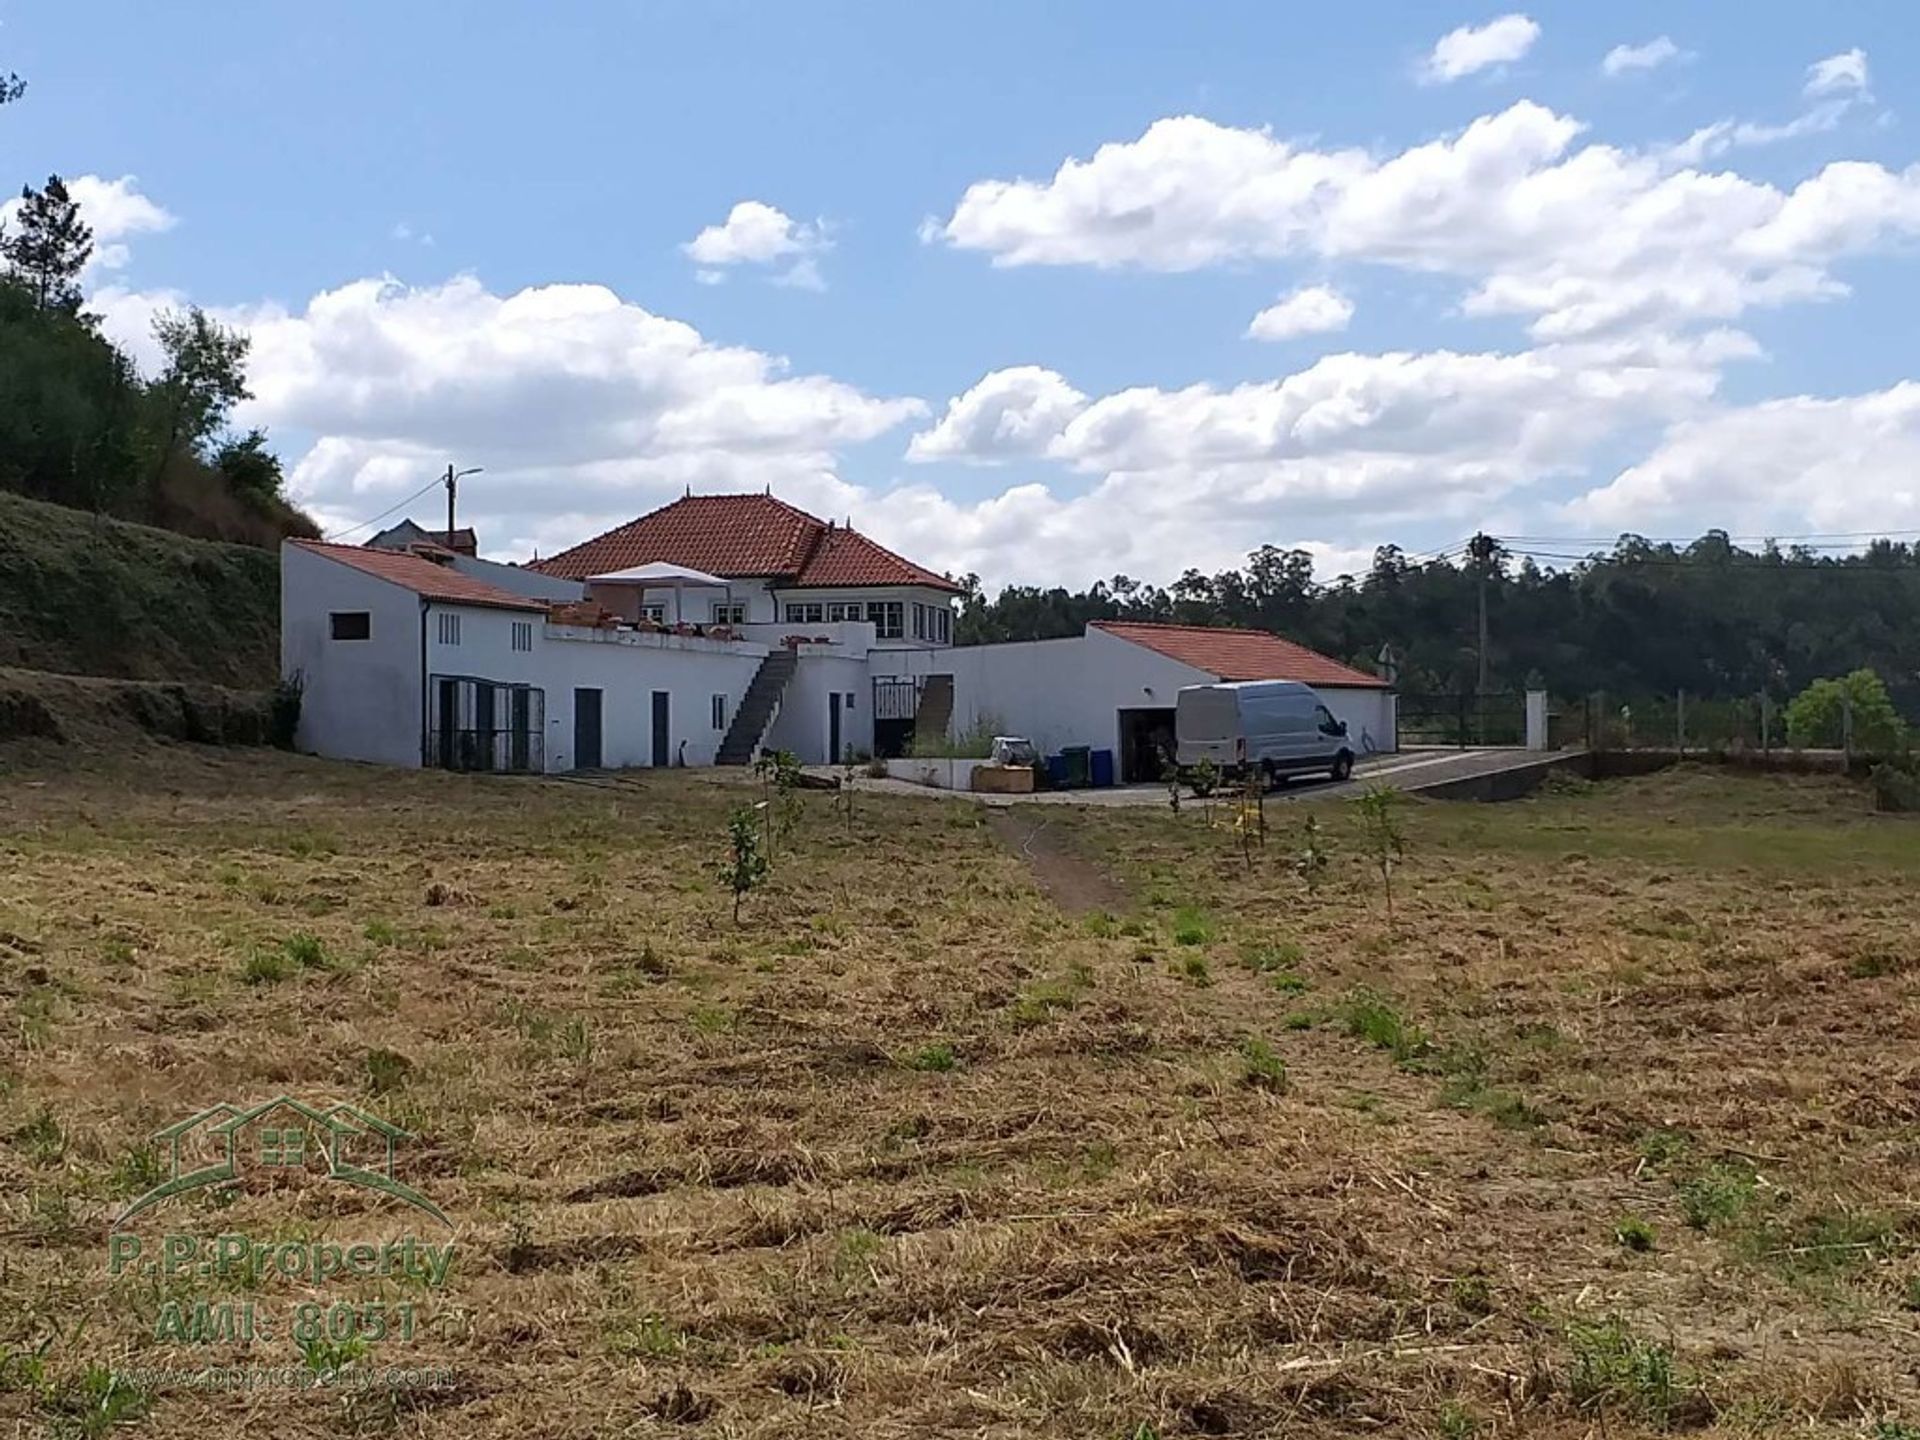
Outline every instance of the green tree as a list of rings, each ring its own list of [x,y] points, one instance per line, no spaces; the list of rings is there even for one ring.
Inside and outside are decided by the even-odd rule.
[[[1381,874],[1389,931],[1394,927],[1393,899],[1391,882],[1393,867],[1404,856],[1405,842],[1399,820],[1399,809],[1403,799],[1402,792],[1391,786],[1377,784],[1368,786],[1353,803],[1364,850],[1376,865]]]
[[[12,103],[18,100],[24,95],[26,88],[25,82],[20,79],[18,75],[12,72],[0,73],[0,105]]]
[[[62,178],[52,174],[41,191],[23,187],[13,233],[0,236],[0,251],[11,272],[34,297],[39,309],[78,313],[82,297],[78,280],[93,251],[93,231],[80,216],[78,204],[72,199]]]
[[[720,877],[731,892],[734,923],[739,924],[741,903],[745,895],[762,883],[768,873],[769,863],[761,845],[760,833],[752,806],[741,806],[732,811],[728,820],[728,851],[720,870]]]
[[[284,475],[280,460],[267,447],[267,438],[263,430],[256,428],[239,437],[226,440],[214,454],[213,464],[236,494],[263,502],[281,500],[283,492]]]
[[[1789,741],[1797,747],[1840,747],[1847,738],[1847,710],[1851,707],[1851,742],[1853,750],[1884,755],[1896,753],[1904,747],[1907,729],[1895,709],[1885,683],[1875,671],[1862,667],[1841,678],[1825,678],[1814,681],[1790,702],[1786,714]]]
[[[246,386],[245,363],[251,345],[248,335],[212,320],[197,306],[186,312],[164,312],[154,320],[154,332],[165,356],[164,368],[148,392],[155,412],[156,447],[155,482],[175,455],[186,453],[198,456],[223,427],[234,405],[252,397]]]

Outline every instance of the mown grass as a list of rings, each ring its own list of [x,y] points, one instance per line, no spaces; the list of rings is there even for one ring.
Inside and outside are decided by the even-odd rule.
[[[132,770],[42,769],[0,784],[0,1000],[13,1040],[0,1062],[0,1422],[31,1434],[84,1422],[169,1437],[256,1424],[245,1396],[101,1389],[100,1375],[183,1357],[151,1338],[159,1296],[198,1293],[190,1276],[150,1290],[105,1276],[100,1242],[116,1209],[166,1171],[151,1134],[198,1107],[289,1094],[353,1101],[406,1130],[395,1168],[449,1213],[460,1256],[447,1294],[405,1288],[436,1316],[413,1343],[254,1346],[296,1366],[447,1365],[451,1384],[421,1396],[293,1395],[272,1411],[276,1435],[1037,1435],[1651,1433],[1712,1420],[1800,1432],[1848,1416],[1920,1413],[1904,1336],[1920,1291],[1906,1213],[1904,1080],[1915,1013],[1899,973],[1857,959],[1910,952],[1920,827],[1871,820],[1844,786],[1680,773],[1502,807],[1411,806],[1390,931],[1340,808],[1317,806],[1329,868],[1309,895],[1275,827],[1254,868],[1202,812],[1060,812],[1048,824],[1113,882],[1091,915],[1062,913],[1036,886],[1036,864],[952,800],[860,796],[854,824],[813,796],[739,927],[713,875],[737,780],[693,771],[592,785],[373,772],[285,758],[157,751]],[[204,1200],[171,1202],[164,1224],[265,1236],[398,1237],[405,1210],[312,1176],[248,1177]],[[1778,861],[1803,839],[1832,853],[1804,869]]]

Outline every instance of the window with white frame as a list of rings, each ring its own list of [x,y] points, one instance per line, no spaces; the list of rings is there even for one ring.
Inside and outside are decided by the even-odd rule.
[[[533,628],[531,622],[513,622],[512,627],[511,646],[514,651],[529,652],[533,649]]]
[[[858,621],[866,619],[862,602],[826,602],[826,618],[828,622]]]
[[[928,607],[915,601],[912,605],[912,623],[913,637],[917,640],[925,640],[927,636],[928,619],[927,614]]]
[[[712,728],[716,731],[724,731],[727,727],[726,711],[727,707],[727,698],[725,694],[712,694],[711,699],[711,716]]]
[[[822,602],[788,602],[785,607],[786,623],[821,623],[824,619],[824,608]]]
[[[874,601],[868,603],[866,618],[875,625],[877,639],[904,639],[904,602],[896,601]]]
[[[711,607],[713,624],[739,625],[747,623],[747,602],[731,601],[713,601]]]
[[[952,611],[945,605],[933,608],[933,617],[935,621],[934,632],[931,637],[936,644],[950,644]]]
[[[664,624],[666,619],[666,606],[662,603],[657,604],[644,604],[640,606],[639,612],[642,620],[658,624]]]
[[[437,613],[437,639],[440,644],[448,646],[458,646],[460,642],[460,614],[445,611]]]

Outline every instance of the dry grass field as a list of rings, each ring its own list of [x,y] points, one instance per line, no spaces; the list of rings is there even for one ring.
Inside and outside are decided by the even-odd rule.
[[[1409,804],[1391,928],[1348,805],[1276,805],[1254,866],[1203,812],[1019,809],[993,821],[969,803],[864,795],[849,819],[816,792],[736,926],[718,873],[728,808],[760,793],[746,777],[688,772],[591,784],[402,774],[288,758],[168,746],[81,771],[41,754],[0,779],[0,1433],[192,1435],[1096,1437],[1725,1433],[1920,1436],[1920,1226],[1911,1207],[1920,1141],[1920,823],[1877,817],[1844,781],[1681,770],[1494,807]],[[281,1095],[350,1101],[410,1130],[394,1171],[447,1212],[457,1253],[447,1283],[110,1274],[111,1217],[163,1173],[147,1137],[199,1108]],[[167,1199],[129,1228],[344,1243],[448,1233],[385,1196],[299,1174]],[[153,1338],[168,1300],[244,1300],[279,1318],[307,1299],[418,1303],[412,1340],[190,1345]],[[333,1371],[328,1387],[223,1392],[140,1378],[214,1363]],[[1293,866],[1311,814],[1329,861],[1312,895]],[[429,1388],[349,1383],[391,1366],[445,1371]]]

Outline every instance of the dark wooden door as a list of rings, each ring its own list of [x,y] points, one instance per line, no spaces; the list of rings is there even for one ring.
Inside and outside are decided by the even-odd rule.
[[[828,763],[840,764],[842,753],[842,695],[837,692],[829,692],[829,732]]]
[[[652,764],[657,767],[664,767],[670,764],[670,692],[654,691],[652,695]]]
[[[597,688],[577,688],[574,692],[574,765],[575,769],[598,768],[602,765],[602,691]]]

